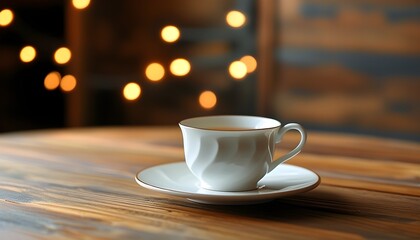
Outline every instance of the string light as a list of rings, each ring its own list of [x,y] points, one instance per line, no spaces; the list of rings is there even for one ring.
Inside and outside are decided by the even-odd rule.
[[[13,20],[14,16],[13,12],[9,9],[2,9],[4,10],[0,11],[0,26],[4,26],[3,27],[10,25]]]
[[[21,61],[26,63],[30,62],[34,60],[36,56],[36,51],[34,47],[30,46],[25,46],[25,47],[21,49],[20,53],[20,57]]]
[[[217,102],[217,98],[214,92],[210,91],[203,91],[199,96],[199,102],[200,106],[206,109],[209,109],[214,108]]]
[[[165,73],[164,67],[161,64],[157,63],[152,63],[148,65],[145,71],[146,77],[151,81],[159,81],[164,77]]]
[[[49,73],[44,80],[44,85],[47,90],[53,90],[59,87],[65,92],[69,92],[75,89],[77,82],[76,78],[72,75],[66,75],[62,79],[60,73],[55,71]],[[236,79],[241,79],[245,77],[247,73],[250,73],[256,70],[257,62],[254,57],[248,55],[241,58],[240,61],[234,61],[229,66],[229,72],[232,77]],[[172,61],[169,69],[172,74],[176,76],[186,76],[191,70],[191,65],[189,61],[183,58],[179,58]],[[165,68],[159,63],[154,62],[149,64],[145,70],[146,77],[151,81],[161,81],[165,75]],[[217,103],[217,97],[214,92],[206,90],[200,93],[198,100],[201,107],[205,109],[211,109],[215,107]],[[163,41],[170,43],[176,42],[181,36],[180,30],[176,26],[168,25],[161,29],[161,37]],[[230,11],[226,16],[226,21],[229,26],[236,28],[242,27],[247,21],[246,17],[241,11]],[[138,99],[142,92],[140,85],[131,81],[125,85],[123,89],[123,96],[128,100],[132,101]],[[66,64],[71,60],[72,54],[70,50],[64,46],[55,51],[54,56],[54,60],[59,64]],[[36,56],[36,50],[31,46],[26,46],[21,50],[20,55],[22,62],[30,62],[34,60]],[[0,12],[0,26],[6,26],[13,21],[13,13],[10,9],[5,9]],[[77,9],[86,9],[90,4],[91,0],[72,0],[72,5]]]
[[[240,61],[235,61],[231,63],[229,67],[229,72],[231,76],[235,79],[239,80],[242,79],[246,76],[247,72],[247,68],[245,64],[246,63],[244,63]]]
[[[246,21],[246,17],[242,12],[233,10],[235,11],[230,11],[226,16],[226,21],[229,26],[236,28],[242,27],[245,23]]]
[[[59,72],[54,71],[52,72],[51,72],[45,77],[44,82],[44,87],[48,90],[53,90],[57,88],[60,84],[61,76]]]
[[[178,40],[180,36],[180,30],[175,26],[174,26],[168,25],[170,26],[165,26],[161,31],[161,36],[163,40],[170,43],[174,42]]]
[[[131,82],[127,84],[126,84],[123,90],[123,96],[128,100],[132,101],[138,99],[141,93],[141,88],[137,83]]]
[[[64,64],[70,61],[71,57],[71,52],[68,48],[64,47],[60,47],[62,48],[57,49],[54,54],[54,60],[59,64]]]
[[[257,63],[256,59],[253,56],[247,55],[243,57],[239,60],[242,62],[246,65],[247,69],[247,73],[251,73],[255,71],[257,67]]]
[[[90,2],[90,0],[72,0],[72,4],[75,8],[80,10],[83,9],[87,8],[89,6]]]
[[[76,86],[77,82],[75,77],[72,75],[66,75],[61,79],[60,86],[60,87],[63,91],[68,92],[73,91]]]
[[[170,70],[173,75],[178,76],[183,76],[187,75],[190,71],[191,70],[191,66],[189,62],[185,59],[180,58],[178,59],[173,60],[170,65]]]

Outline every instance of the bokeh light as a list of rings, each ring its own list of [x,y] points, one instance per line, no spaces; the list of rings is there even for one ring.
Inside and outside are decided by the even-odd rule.
[[[246,76],[247,72],[247,68],[245,64],[246,63],[244,63],[240,61],[235,61],[231,63],[229,67],[229,72],[231,76],[235,79],[239,80],[242,79]]]
[[[161,64],[157,63],[150,63],[146,68],[145,73],[147,78],[151,81],[159,81],[164,77],[165,73],[164,67]]]
[[[174,42],[178,40],[180,36],[180,31],[176,26],[172,26],[170,25],[164,27],[161,32],[161,36],[163,40],[170,43]]]
[[[57,88],[60,84],[61,76],[59,72],[54,71],[52,72],[51,72],[45,77],[44,82],[44,87],[48,90],[53,90]]]
[[[13,12],[9,9],[4,9],[0,11],[0,26],[8,26],[13,20],[14,16]]]
[[[128,100],[132,101],[138,99],[141,94],[141,88],[137,83],[131,82],[127,84],[126,84],[123,90],[123,96]]]
[[[26,46],[22,48],[20,52],[20,57],[21,61],[26,63],[30,62],[34,60],[36,56],[36,51],[34,47],[30,46]]]
[[[88,7],[90,3],[90,0],[72,0],[72,5],[77,9],[84,9]]]
[[[199,96],[199,102],[200,106],[206,109],[209,109],[214,108],[217,102],[217,98],[214,92],[210,91],[203,91]]]
[[[170,70],[173,75],[178,76],[183,76],[187,75],[190,71],[191,70],[191,66],[189,62],[185,59],[180,58],[178,59],[173,60],[170,65]]]
[[[257,63],[256,59],[253,56],[247,55],[243,57],[239,60],[242,62],[246,65],[247,69],[247,73],[251,73],[255,71],[257,67]]]
[[[72,75],[66,75],[61,79],[60,86],[60,87],[63,91],[68,92],[73,91],[76,86],[77,82],[75,77]]]
[[[64,47],[60,47],[62,48],[57,49],[54,54],[54,60],[59,64],[64,64],[70,61],[71,57],[71,52],[68,48]]]
[[[246,20],[246,16],[241,12],[237,11],[233,10],[235,11],[230,11],[226,16],[226,21],[229,26],[236,28],[242,27],[245,24]]]

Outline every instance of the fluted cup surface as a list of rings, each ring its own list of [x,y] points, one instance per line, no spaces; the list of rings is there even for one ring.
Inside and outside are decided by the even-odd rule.
[[[193,174],[200,182],[200,186],[206,189],[220,191],[245,191],[255,189],[259,180],[278,165],[299,153],[305,142],[306,138],[306,133],[302,127],[298,124],[289,124],[282,128],[280,122],[276,120],[264,117],[228,115],[229,116],[213,116],[192,118],[184,120],[179,123],[182,132],[185,158],[186,163],[188,167]],[[275,147],[276,143],[280,142],[281,138],[285,132],[292,129],[297,130],[301,133],[301,140],[298,146],[287,154],[276,160],[273,159]]]

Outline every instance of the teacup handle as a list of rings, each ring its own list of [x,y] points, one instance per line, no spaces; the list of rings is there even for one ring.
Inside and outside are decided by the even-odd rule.
[[[292,130],[296,130],[300,133],[301,137],[299,144],[292,150],[286,154],[282,156],[271,162],[268,172],[270,172],[279,165],[290,159],[295,156],[300,152],[304,145],[305,145],[307,136],[306,132],[300,124],[294,123],[291,123],[287,124],[279,130],[276,136],[275,143],[278,144],[282,140],[283,136],[287,131]]]

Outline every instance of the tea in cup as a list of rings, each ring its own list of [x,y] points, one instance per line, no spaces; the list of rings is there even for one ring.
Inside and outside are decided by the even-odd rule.
[[[289,123],[282,127],[279,121],[269,118],[254,116],[225,115],[217,116],[197,117],[184,120],[179,123],[182,132],[184,148],[185,160],[188,167],[192,173],[200,182],[200,187],[210,190],[221,191],[242,191],[253,190],[257,188],[258,181],[279,165],[290,159],[299,153],[303,147],[306,141],[306,133],[302,126],[296,123]],[[301,136],[299,144],[292,150],[286,154],[276,159],[273,159],[275,149],[275,145],[279,143],[284,135],[288,130],[297,130]]]

